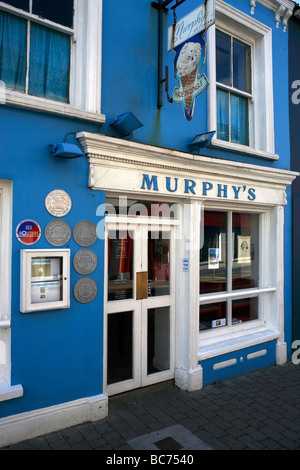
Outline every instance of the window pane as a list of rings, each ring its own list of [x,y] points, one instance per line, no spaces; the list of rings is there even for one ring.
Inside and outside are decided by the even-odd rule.
[[[118,232],[111,231],[108,236],[108,301],[114,301],[133,298],[133,260],[134,240],[129,235],[127,231]]]
[[[232,86],[231,67],[231,38],[224,34],[219,31],[216,31],[216,78],[217,82],[222,83],[226,85]]]
[[[201,305],[199,310],[200,320],[200,328],[199,326],[200,331],[226,326],[227,322],[227,318],[226,312],[227,308],[226,306],[226,302],[218,302],[214,303],[205,305]]]
[[[6,3],[12,6],[23,10],[28,12],[29,10],[29,0],[8,0],[3,3]]]
[[[217,89],[217,138],[225,141],[229,141],[229,93],[219,89]]]
[[[244,145],[249,145],[248,130],[248,99],[244,97],[231,93],[230,98],[230,105],[231,127],[231,142],[238,143]]]
[[[5,13],[0,11],[0,79],[4,82],[6,87],[12,89],[25,92],[27,41],[27,22],[24,20]]]
[[[232,303],[232,324],[240,323],[259,319],[258,318],[258,298],[249,298],[245,299],[234,300]]]
[[[234,39],[233,42],[233,86],[238,89],[246,92],[251,93],[251,48],[247,45],[240,42]]]
[[[41,17],[52,21],[71,28],[73,27],[73,0],[63,0],[63,2],[60,0],[33,0],[32,13]]]
[[[170,369],[170,307],[161,307],[163,308],[148,309],[147,336],[147,371],[148,375],[168,370]]]
[[[233,213],[233,227],[232,227],[234,243],[232,282],[232,289],[234,290],[258,287],[259,285],[259,214],[243,214]]]
[[[148,296],[155,296],[170,295],[170,232],[157,232],[153,231],[148,233]]]
[[[108,385],[131,379],[133,378],[133,312],[122,312],[120,313],[112,314],[108,315],[107,349],[107,383]]]
[[[59,101],[68,102],[69,98],[69,83],[70,61],[70,36],[51,29],[32,23],[31,28],[30,60],[29,75],[29,94]]]
[[[227,217],[226,213],[218,212],[205,211],[204,218],[204,238],[203,245],[200,251],[200,294],[216,292],[226,291],[227,287]]]

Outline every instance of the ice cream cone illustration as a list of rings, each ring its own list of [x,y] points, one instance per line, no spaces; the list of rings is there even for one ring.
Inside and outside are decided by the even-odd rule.
[[[194,90],[195,81],[197,72],[197,68],[201,55],[201,47],[200,43],[196,42],[187,42],[183,47],[179,55],[176,66],[177,68],[177,76],[180,78],[184,96],[187,114],[190,114],[192,105],[192,101]]]

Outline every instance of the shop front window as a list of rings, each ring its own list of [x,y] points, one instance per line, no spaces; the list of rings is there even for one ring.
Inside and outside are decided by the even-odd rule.
[[[260,252],[259,239],[260,214],[213,211],[205,211],[203,223],[203,239],[200,254],[200,331],[220,327],[228,326],[259,319],[259,312],[258,295],[252,292],[259,287],[259,256]]]

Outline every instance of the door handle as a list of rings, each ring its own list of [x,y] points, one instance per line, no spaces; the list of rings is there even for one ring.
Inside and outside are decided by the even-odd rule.
[[[148,297],[148,273],[146,272],[139,272],[141,273],[136,273],[136,300],[140,300],[147,299]]]

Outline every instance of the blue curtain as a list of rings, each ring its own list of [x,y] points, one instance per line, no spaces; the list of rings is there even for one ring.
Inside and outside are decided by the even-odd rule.
[[[69,85],[70,63],[70,36],[48,28],[32,23],[31,28],[29,79],[29,94],[59,101],[65,102],[69,102]]]
[[[222,140],[229,141],[229,94],[223,90],[217,89],[217,138]]]
[[[27,22],[24,20],[6,13],[0,11],[0,80],[2,80],[7,88],[25,92],[26,74],[27,37]]]
[[[248,130],[248,99],[234,94],[231,94],[230,99],[230,104],[231,126],[231,142],[237,143],[245,145],[249,145]]]

